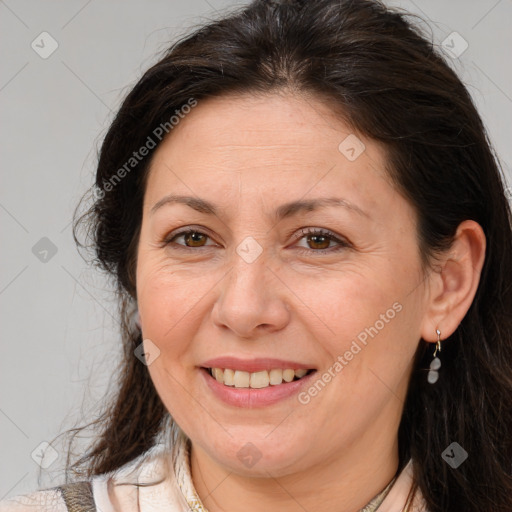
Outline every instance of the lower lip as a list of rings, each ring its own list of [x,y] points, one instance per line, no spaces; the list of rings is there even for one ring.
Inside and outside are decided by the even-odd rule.
[[[298,380],[287,383],[285,382],[279,385],[271,385],[265,388],[236,388],[219,383],[204,367],[199,369],[208,386],[215,396],[227,404],[238,407],[252,408],[268,406],[290,397],[298,393],[302,387],[308,386],[312,376],[316,375],[316,370]]]

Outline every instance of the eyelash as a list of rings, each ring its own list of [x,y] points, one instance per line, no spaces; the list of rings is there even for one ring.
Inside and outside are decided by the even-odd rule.
[[[311,255],[311,253],[322,255],[328,253],[332,253],[351,247],[351,244],[347,241],[339,238],[330,231],[319,228],[304,228],[300,230],[300,236],[296,237],[295,241],[301,240],[304,236],[311,235],[326,237],[339,244],[336,248],[318,249],[299,248],[298,250],[300,254],[306,254]],[[194,233],[204,235],[210,238],[207,234],[196,229],[192,229],[188,228],[173,234],[163,240],[163,247],[169,246],[174,240],[180,236],[187,235]],[[210,246],[205,246],[194,248],[185,246],[177,243],[175,249],[187,251],[193,251],[197,249],[202,249]]]

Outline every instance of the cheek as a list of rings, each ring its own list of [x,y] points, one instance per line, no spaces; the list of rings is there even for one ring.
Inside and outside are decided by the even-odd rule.
[[[340,362],[332,371],[338,375],[343,374],[343,378],[338,380],[338,384],[349,389],[363,400],[367,400],[368,393],[377,386],[384,392],[388,384],[392,390],[397,388],[407,372],[419,340],[422,309],[420,279],[415,272],[404,273],[399,266],[390,265],[384,270],[377,267],[353,269],[338,275],[336,279],[331,275],[315,280],[315,294],[305,288],[299,289],[298,295],[311,298],[306,302],[311,311],[309,325],[316,340],[321,341],[326,352],[324,361],[327,369]]]
[[[189,340],[193,339],[199,322],[197,305],[204,293],[196,282],[179,275],[168,267],[142,262],[138,265],[138,280],[137,297],[143,336],[144,340],[149,340],[157,346],[158,357],[149,367],[150,374],[157,387],[174,389],[178,383],[173,382],[172,375],[180,382],[184,382],[184,375],[180,376],[181,368],[187,362],[183,359],[188,356]]]
[[[310,317],[305,328],[311,327],[325,340],[330,340],[331,347],[337,350],[341,350],[364,329],[372,325],[379,319],[379,315],[384,313],[391,308],[396,298],[392,284],[381,279],[370,269],[359,266],[353,265],[340,271],[328,272],[323,275],[311,277],[306,279],[302,276],[296,276],[293,280],[289,280],[291,287],[298,297],[303,298],[303,304],[308,308],[303,311]]]
[[[191,269],[181,269],[178,265],[166,263],[155,259],[147,258],[139,260],[137,271],[137,298],[143,326],[154,332],[161,333],[162,329],[170,330],[173,325],[180,323],[182,327],[191,323],[190,314],[194,315],[194,309],[201,301],[212,287],[211,273],[205,271],[198,273]]]
[[[148,368],[151,379],[167,410],[171,412],[173,418],[181,427],[190,431],[189,417],[194,395],[191,385],[198,359],[195,354],[193,340],[199,337],[197,333],[204,318],[203,304],[205,295],[211,288],[207,278],[191,278],[190,273],[172,270],[169,266],[141,262],[139,278],[138,298],[144,339],[149,340],[156,345],[159,355]]]

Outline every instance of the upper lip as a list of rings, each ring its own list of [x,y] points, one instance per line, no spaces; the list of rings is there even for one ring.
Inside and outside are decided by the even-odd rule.
[[[271,358],[240,359],[234,357],[226,356],[207,360],[202,363],[201,366],[207,368],[215,368],[239,370],[251,373],[265,370],[269,371],[272,369],[314,369],[311,365],[301,363],[294,361]]]

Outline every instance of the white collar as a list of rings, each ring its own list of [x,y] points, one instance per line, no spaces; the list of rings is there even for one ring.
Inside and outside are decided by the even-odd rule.
[[[121,510],[133,510],[133,501],[137,498],[141,512],[160,510],[176,512],[207,512],[196,491],[191,477],[190,458],[191,442],[184,432],[168,416],[166,424],[158,438],[155,445],[135,459],[115,471],[94,477],[93,486],[97,508],[103,512],[116,512],[111,501],[111,479],[117,483],[135,483],[142,484],[161,481],[164,477],[167,469],[170,479],[156,485],[135,487],[130,485],[115,486],[115,497]],[[378,508],[378,512],[396,512],[404,510],[412,483],[412,461],[409,461],[396,480],[383,502]],[[416,500],[412,510],[422,511],[421,495]]]

